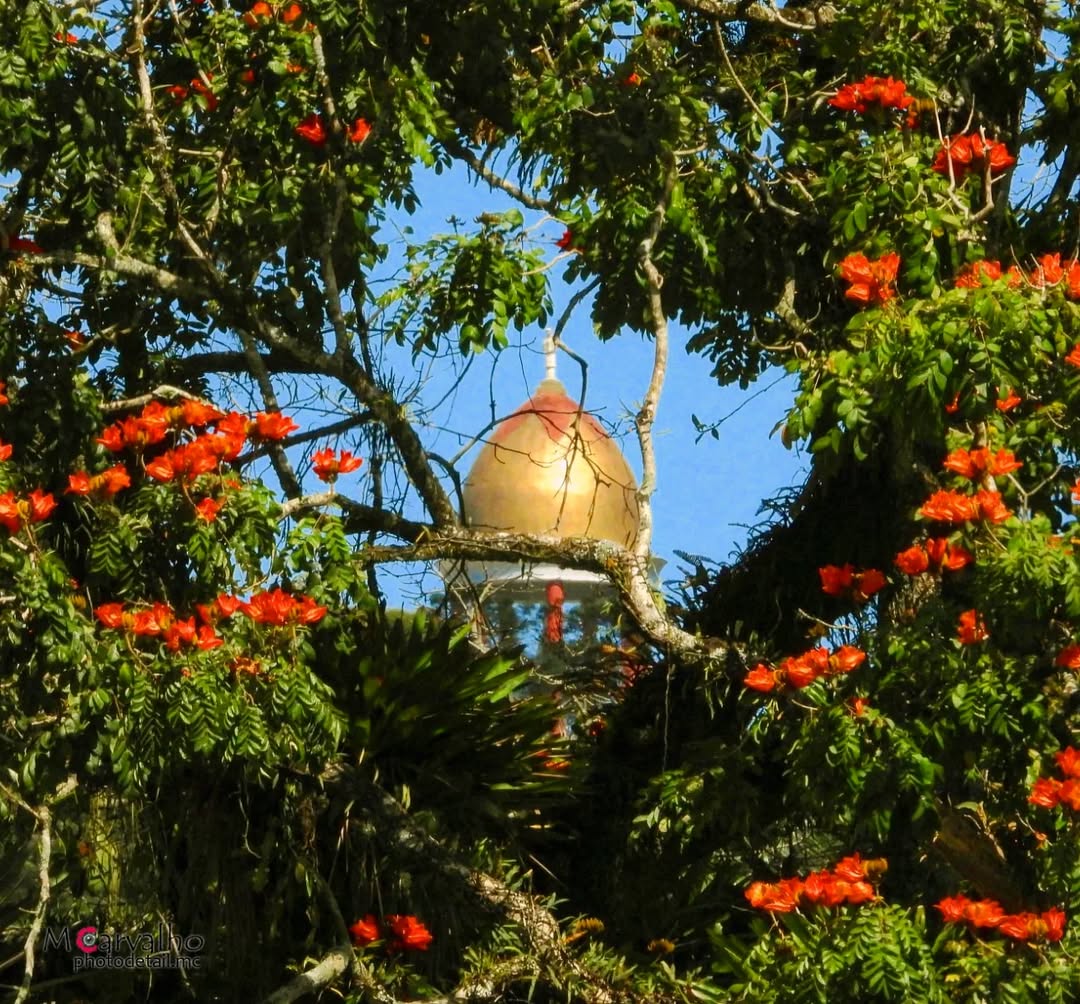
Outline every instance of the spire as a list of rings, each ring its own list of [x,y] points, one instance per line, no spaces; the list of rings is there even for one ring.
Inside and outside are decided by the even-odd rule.
[[[557,347],[552,329],[546,329],[543,341],[543,349],[545,360],[545,377],[537,389],[537,394],[545,394],[554,393],[565,394],[565,387],[556,377],[556,359]]]
[[[545,358],[545,380],[556,380],[556,347],[552,329],[546,329],[543,343],[543,347]]]

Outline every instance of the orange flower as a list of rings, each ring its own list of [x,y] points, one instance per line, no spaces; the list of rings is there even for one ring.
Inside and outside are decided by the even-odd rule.
[[[859,667],[866,660],[866,653],[856,647],[849,645],[843,645],[829,658],[829,667],[832,672],[848,673]]]
[[[280,13],[280,20],[286,24],[291,24],[298,20],[303,14],[303,9],[299,3],[292,2],[286,5]]]
[[[423,923],[414,916],[389,915],[384,919],[395,937],[390,946],[391,950],[404,949],[426,951],[433,940],[433,936]]]
[[[570,229],[566,229],[561,237],[555,242],[557,247],[561,250],[565,251],[570,250],[580,250],[573,247],[574,235]]]
[[[1052,778],[1040,778],[1035,781],[1028,799],[1029,803],[1043,808],[1056,808],[1060,802],[1059,788],[1062,783]]]
[[[371,125],[363,118],[357,118],[347,133],[348,140],[353,143],[361,143],[367,138],[371,131]]]
[[[985,491],[978,491],[972,501],[978,517],[988,522],[996,524],[1003,522],[1010,518],[1013,513],[1004,505],[999,492]]]
[[[759,664],[750,671],[743,681],[744,686],[757,691],[766,693],[772,691],[777,685],[776,673],[763,664]]]
[[[206,110],[212,112],[218,107],[218,99],[211,89],[199,76],[191,80],[190,84],[192,91],[199,96]],[[212,80],[214,75],[207,73],[205,75],[208,80]]]
[[[216,520],[219,512],[225,503],[224,499],[217,500],[207,497],[200,501],[195,507],[196,514],[199,518],[208,522],[212,522]]]
[[[295,127],[294,133],[312,145],[319,147],[325,145],[329,137],[323,115],[313,113],[305,118]]]
[[[1075,670],[1080,670],[1080,645],[1070,645],[1063,649],[1055,658],[1054,665]]]
[[[957,392],[951,402],[944,405],[944,409],[947,414],[954,414],[960,409],[960,400],[961,394]]]
[[[1080,752],[1070,746],[1055,754],[1055,759],[1061,772],[1067,777],[1072,778],[1080,778]]]
[[[951,545],[946,538],[933,538],[926,542],[927,555],[933,567],[956,572],[974,561],[974,556],[964,548],[957,545]]]
[[[290,433],[298,429],[299,425],[290,418],[278,412],[258,412],[255,417],[253,427],[249,428],[249,436],[254,440],[282,440]]]
[[[989,634],[981,617],[976,610],[972,609],[960,614],[957,631],[957,637],[960,643],[965,645],[976,644],[989,638]]]
[[[991,900],[981,900],[968,903],[965,912],[965,919],[974,926],[978,928],[993,928],[998,926],[1005,917],[1004,911],[998,902]]]
[[[100,498],[110,499],[121,490],[131,486],[130,476],[123,465],[115,465],[98,475],[91,476],[85,472],[79,472],[69,475],[69,483],[66,493],[86,496],[93,495]]]
[[[9,398],[5,392],[6,386],[6,381],[0,381],[0,406],[7,405],[9,402]]]
[[[1007,413],[1022,402],[1022,399],[1011,387],[1006,397],[995,401],[995,408],[1002,413]]]
[[[942,913],[943,920],[947,923],[960,923],[966,919],[967,910],[972,901],[968,897],[962,896],[948,897],[936,904],[936,908]]]
[[[817,668],[802,657],[790,657],[782,662],[779,668],[779,672],[783,677],[788,685],[796,689],[802,689],[812,684],[820,674]]]
[[[367,914],[363,919],[356,922],[349,928],[354,944],[361,948],[369,944],[380,939],[381,935],[378,923],[373,914]]]
[[[263,0],[259,0],[243,15],[243,19],[249,28],[253,29],[260,27],[262,23],[271,19],[273,15],[273,11],[269,4]]]
[[[855,697],[851,703],[851,709],[855,717],[863,717],[870,706],[869,700],[864,697]]]
[[[622,82],[622,86],[629,87],[636,87],[640,85],[642,81],[642,79],[636,71],[627,75]]]
[[[968,496],[952,491],[939,490],[931,495],[919,510],[919,514],[925,519],[941,522],[954,523],[964,522],[976,518],[977,512],[972,499]]]
[[[1080,367],[1080,343],[1077,343],[1068,354],[1065,358],[1066,363],[1073,366]]]
[[[316,452],[313,456],[313,470],[317,477],[324,482],[334,483],[339,475],[349,473],[359,468],[363,459],[355,457],[348,451],[342,451],[338,457],[331,449],[327,448]]]
[[[776,883],[754,882],[747,889],[744,894],[752,907],[770,912],[788,913],[796,909],[803,885],[800,879],[785,879]]]
[[[847,299],[868,306],[878,306],[892,299],[896,292],[892,285],[896,278],[900,262],[899,254],[891,252],[873,261],[868,260],[864,254],[852,254],[843,259],[838,265],[843,279],[851,284],[844,294]]]
[[[893,563],[904,573],[912,576],[919,575],[927,571],[930,565],[929,556],[924,548],[915,545],[897,554]]]
[[[822,591],[831,596],[842,596],[852,587],[854,576],[854,566],[849,563],[842,566],[827,565],[818,569],[821,581]]]
[[[938,152],[932,165],[932,170],[947,175],[951,172],[956,181],[960,181],[970,172],[981,174],[988,164],[991,174],[1000,173],[1015,163],[1015,158],[1010,155],[1004,144],[997,141],[985,140],[978,134],[967,135],[955,135],[945,140]]]
[[[1065,276],[1065,269],[1062,265],[1060,253],[1047,254],[1036,260],[1036,266],[1030,277],[1031,284],[1037,288],[1057,285]]]
[[[985,446],[971,451],[964,449],[956,449],[949,454],[943,464],[945,468],[970,479],[980,479],[986,476],[998,476],[1009,473],[1023,466],[1022,462],[1017,460],[1012,452],[1006,449],[1000,449],[994,454]]]
[[[954,284],[956,288],[978,288],[986,283],[999,280],[1003,276],[1000,262],[991,260],[980,260],[967,265],[957,274]]]
[[[108,603],[97,606],[94,612],[97,619],[106,627],[112,629],[118,629],[124,627],[124,612],[122,603]]]

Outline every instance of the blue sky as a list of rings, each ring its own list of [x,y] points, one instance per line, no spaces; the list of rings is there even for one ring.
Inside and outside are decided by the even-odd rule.
[[[684,351],[690,333],[676,325],[672,330],[669,368],[655,427],[659,485],[654,500],[654,555],[669,562],[663,578],[675,577],[679,563],[675,548],[725,562],[747,540],[746,525],[756,523],[761,499],[805,478],[808,456],[784,448],[772,431],[791,405],[794,381],[779,371],[764,374],[748,391],[716,385],[707,359]],[[516,342],[496,357],[488,355],[475,359],[457,392],[449,398],[435,425],[424,430],[425,445],[446,457],[456,455],[468,437],[480,432],[490,419],[490,397],[493,393],[498,415],[508,414],[525,401],[543,376],[542,328],[522,332]],[[580,306],[563,333],[564,341],[589,362],[587,408],[625,431],[620,443],[635,473],[640,476],[640,457],[629,419],[646,389],[653,362],[653,343],[630,331],[605,343],[593,334],[586,303]],[[511,208],[508,198],[470,183],[462,170],[422,175],[417,182],[422,207],[412,216],[393,220],[384,239],[392,240],[394,226],[410,226],[416,243],[451,230],[446,221],[452,215],[471,223],[480,212]],[[561,280],[560,264],[550,271],[557,317],[575,290]],[[575,399],[580,389],[578,369],[571,359],[560,353],[559,376]],[[449,361],[442,372],[429,374],[425,397],[436,400],[453,381]],[[555,243],[565,227],[551,218],[533,233],[556,256]],[[698,442],[691,414],[708,424],[730,415],[720,427],[718,440],[707,435]],[[384,575],[390,603],[408,602],[409,585],[394,586],[395,570]],[[458,464],[465,473],[475,456],[475,449]],[[395,362],[392,348],[388,354],[396,368],[405,364],[405,353]],[[541,213],[526,221],[540,224]]]

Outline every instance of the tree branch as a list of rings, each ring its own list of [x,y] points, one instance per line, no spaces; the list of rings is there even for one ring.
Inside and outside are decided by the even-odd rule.
[[[643,562],[647,560],[651,546],[653,523],[651,497],[656,488],[656,461],[652,430],[668,363],[669,341],[668,327],[661,295],[663,278],[652,259],[652,253],[665,219],[667,207],[676,182],[677,168],[673,158],[667,169],[662,193],[654,210],[645,236],[639,244],[638,255],[647,283],[647,297],[650,327],[654,338],[654,362],[648,388],[635,419],[643,466],[641,485],[636,493],[639,509],[639,530],[634,546],[634,554]]]
[[[661,608],[649,584],[645,565],[637,555],[613,542],[583,537],[560,537],[494,532],[458,527],[424,527],[412,545],[361,546],[357,552],[358,560],[384,563],[410,561],[431,561],[444,559],[470,561],[503,561],[548,564],[597,572],[606,576],[614,585],[624,606],[646,636],[655,644],[686,661],[714,660],[728,656],[744,659],[742,647],[720,639],[693,635],[675,625]]]
[[[751,22],[789,32],[808,32],[833,23],[836,19],[837,11],[832,3],[822,3],[816,6],[797,9],[784,8],[783,13],[771,3],[747,3],[743,0],[675,0],[676,6],[699,13],[717,22]]]
[[[317,965],[299,974],[292,980],[265,998],[262,1004],[288,1004],[314,993],[331,984],[351,968],[354,955],[352,945],[347,943],[330,950]]]
[[[553,214],[558,211],[558,207],[554,202],[531,195],[492,170],[468,148],[452,139],[442,139],[443,146],[452,157],[463,162],[490,186],[508,194],[517,201],[529,208],[540,210]]]

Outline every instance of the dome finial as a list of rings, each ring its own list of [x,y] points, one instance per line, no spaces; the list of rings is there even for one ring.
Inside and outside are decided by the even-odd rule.
[[[545,358],[545,380],[556,381],[556,345],[553,332],[550,328],[545,330],[545,335],[543,343],[543,347]]]
[[[543,348],[545,359],[545,379],[538,385],[537,394],[565,394],[565,388],[556,375],[556,358],[557,346],[553,330],[549,328],[544,331]]]

